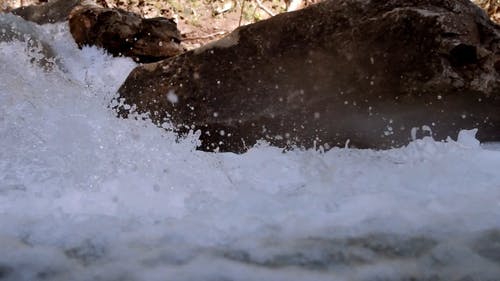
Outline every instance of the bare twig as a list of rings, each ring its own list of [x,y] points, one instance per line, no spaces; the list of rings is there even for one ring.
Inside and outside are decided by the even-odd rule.
[[[272,17],[276,15],[270,10],[266,7],[264,6],[260,0],[255,0],[259,8],[266,12],[266,13]]]
[[[220,31],[218,32],[217,32],[201,36],[195,37],[189,37],[183,38],[183,41],[188,41],[204,39],[210,38],[222,35],[224,35],[229,32],[225,31]]]
[[[245,4],[245,0],[242,0],[240,14],[239,20],[238,27],[240,27],[242,22],[243,14]]]

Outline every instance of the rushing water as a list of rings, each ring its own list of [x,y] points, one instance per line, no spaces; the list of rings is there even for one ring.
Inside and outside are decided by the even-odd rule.
[[[0,280],[289,280],[481,280],[500,281],[500,149],[498,145],[479,146],[470,132],[463,131],[459,141],[435,142],[430,139],[416,140],[406,147],[386,151],[335,149],[325,152],[309,150],[287,152],[262,144],[241,155],[195,151],[196,135],[178,141],[173,134],[153,126],[148,120],[118,119],[107,104],[135,64],[131,60],[111,57],[96,48],[77,49],[64,24],[44,26],[35,30],[58,56],[57,65],[51,69],[32,62],[38,55],[24,43],[16,41],[0,43]]]

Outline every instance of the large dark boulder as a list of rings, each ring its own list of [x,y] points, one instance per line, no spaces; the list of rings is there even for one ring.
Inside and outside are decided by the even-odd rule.
[[[181,36],[176,24],[173,20],[161,17],[147,19],[143,18],[136,14],[119,9],[104,8],[93,5],[76,6],[69,16],[69,23],[70,31],[78,46],[91,45],[102,47],[115,56],[128,56],[133,58],[139,62],[150,62],[162,60],[182,53],[184,50],[180,44]]]
[[[202,149],[241,152],[261,138],[281,147],[292,145],[311,147],[315,145],[342,146],[349,140],[352,146],[367,148],[389,148],[407,144],[413,135],[419,136],[423,128],[438,140],[456,136],[460,129],[479,128],[478,138],[483,141],[500,141],[500,28],[489,20],[483,11],[468,0],[330,0],[296,12],[283,14],[264,21],[239,28],[226,37],[214,43],[161,62],[137,67],[119,90],[119,101],[126,105],[116,106],[120,116],[125,117],[129,114],[128,106],[140,113],[148,112],[152,120],[159,124],[170,120],[180,134],[190,130],[201,130]]]

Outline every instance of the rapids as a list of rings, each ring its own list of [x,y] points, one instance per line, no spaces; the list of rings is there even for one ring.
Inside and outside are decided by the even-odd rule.
[[[95,48],[78,49],[71,39],[65,24],[44,25],[36,30],[58,56],[59,66],[49,71],[31,62],[41,54],[31,45],[16,40],[0,44],[0,280],[301,280],[498,280],[500,273],[500,150],[499,144],[478,144],[472,131],[462,131],[458,141],[436,142],[429,138],[416,140],[403,148],[382,151],[335,148],[326,152],[319,150],[297,150],[285,152],[262,143],[243,154],[196,152],[196,133],[180,141],[170,132],[153,126],[146,116],[125,120],[116,118],[109,105],[117,89],[135,65],[130,59],[114,58]]]

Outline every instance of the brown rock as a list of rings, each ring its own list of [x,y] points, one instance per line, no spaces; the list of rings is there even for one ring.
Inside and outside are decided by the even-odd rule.
[[[60,22],[66,21],[68,16],[73,8],[82,3],[84,0],[57,0],[37,5],[32,5],[18,8],[11,11],[12,13],[21,17],[29,21],[35,22],[41,24]]]
[[[161,17],[149,19],[143,19],[139,15],[119,9],[112,9],[93,6],[79,6],[72,11],[69,17],[69,21],[70,31],[76,42],[81,47],[84,45],[94,45],[102,47],[115,56],[129,56],[140,62],[150,62],[157,61],[180,54],[183,50],[180,44],[181,35],[173,20]]]
[[[181,134],[191,129],[201,130],[202,149],[241,152],[261,138],[281,147],[292,145],[311,147],[315,145],[342,146],[348,141],[356,147],[377,148],[389,148],[407,144],[417,129],[430,129],[434,138],[438,140],[456,136],[460,129],[479,128],[478,138],[483,141],[500,141],[500,28],[491,22],[483,11],[468,0],[329,0],[299,11],[280,15],[265,21],[242,27],[215,43],[161,62],[137,67],[119,90],[120,101],[133,106],[140,113],[149,112],[153,121],[159,125],[169,119]],[[116,106],[120,116],[125,117],[130,113],[122,106]]]

